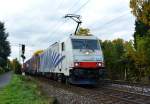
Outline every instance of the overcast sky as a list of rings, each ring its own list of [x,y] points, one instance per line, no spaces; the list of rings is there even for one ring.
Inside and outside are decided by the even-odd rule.
[[[10,57],[11,59],[14,58],[19,57],[19,53],[18,44],[26,44],[26,52],[25,54],[27,58],[31,57],[34,51],[38,49],[44,49],[54,42],[59,40],[65,37],[74,32],[76,25],[76,23],[70,19],[63,18],[64,14],[73,13],[78,14],[82,16],[82,20],[83,22],[81,26],[91,29],[91,33],[97,36],[102,40],[112,40],[118,38],[122,38],[125,40],[129,40],[133,39],[134,25],[135,18],[130,12],[129,4],[129,0],[0,0],[1,5],[0,8],[0,21],[5,23],[6,30],[9,34],[9,40],[11,44],[11,49],[12,53]]]

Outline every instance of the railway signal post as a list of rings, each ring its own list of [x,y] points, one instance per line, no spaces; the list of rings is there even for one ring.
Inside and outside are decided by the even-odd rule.
[[[21,55],[23,63],[22,64],[22,75],[25,75],[24,68],[24,62],[25,58],[26,58],[24,54],[25,54],[25,44],[21,44],[21,50],[22,54]]]

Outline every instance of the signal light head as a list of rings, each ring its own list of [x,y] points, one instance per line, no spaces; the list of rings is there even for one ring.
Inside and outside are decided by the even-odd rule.
[[[22,54],[26,53],[25,52],[25,45],[23,44],[21,45],[22,49]]]

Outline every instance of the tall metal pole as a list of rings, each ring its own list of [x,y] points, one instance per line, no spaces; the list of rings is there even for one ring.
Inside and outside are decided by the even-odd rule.
[[[21,62],[21,44],[19,44],[19,62]]]
[[[24,54],[25,54],[25,44],[20,44],[21,48],[21,55],[20,55],[22,58],[22,75],[25,75],[24,68],[24,62],[25,58],[26,58]]]

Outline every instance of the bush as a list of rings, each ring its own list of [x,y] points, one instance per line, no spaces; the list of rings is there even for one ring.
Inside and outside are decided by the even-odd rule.
[[[1,66],[0,69],[0,74],[4,73],[5,71]]]

